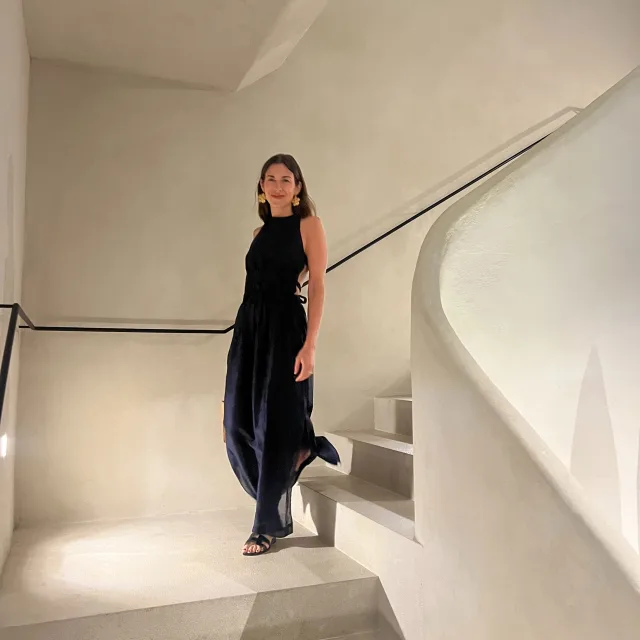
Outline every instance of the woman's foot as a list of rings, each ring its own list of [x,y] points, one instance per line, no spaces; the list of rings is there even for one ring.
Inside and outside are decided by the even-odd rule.
[[[252,534],[246,542],[243,548],[243,556],[254,556],[261,555],[269,551],[271,547],[275,544],[276,538],[271,536],[259,534]]]
[[[302,465],[309,457],[311,452],[307,449],[300,452],[299,452],[295,468],[296,472],[299,470]]]

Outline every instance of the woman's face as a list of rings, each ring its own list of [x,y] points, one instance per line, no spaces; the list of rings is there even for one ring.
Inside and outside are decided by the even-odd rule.
[[[300,185],[296,185],[293,173],[283,164],[274,164],[269,167],[266,172],[265,177],[261,184],[265,196],[271,207],[280,208],[291,205],[293,198],[300,193]]]

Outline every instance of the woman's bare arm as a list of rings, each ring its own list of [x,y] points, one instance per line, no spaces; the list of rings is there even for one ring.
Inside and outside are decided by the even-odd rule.
[[[321,220],[315,216],[301,220],[301,230],[305,252],[307,256],[309,275],[308,296],[309,304],[307,337],[305,343],[296,360],[294,373],[298,382],[309,378],[313,372],[315,361],[315,351],[323,313],[325,294],[325,279],[327,264],[327,248],[325,232]]]

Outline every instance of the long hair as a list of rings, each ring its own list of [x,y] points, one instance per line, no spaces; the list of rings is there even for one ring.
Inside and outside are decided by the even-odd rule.
[[[261,184],[265,179],[267,171],[272,165],[279,164],[283,164],[293,174],[296,186],[302,186],[299,195],[300,205],[293,207],[293,213],[301,218],[304,218],[316,215],[315,206],[309,195],[306,183],[303,176],[301,169],[294,157],[288,154],[277,154],[268,159],[263,166],[257,188],[257,195],[259,196],[264,193]],[[262,203],[258,202],[258,212],[261,219],[265,222],[272,217],[270,204],[268,202]]]

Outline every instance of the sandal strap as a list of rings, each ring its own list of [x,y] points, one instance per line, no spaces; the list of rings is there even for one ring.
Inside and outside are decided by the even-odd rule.
[[[271,547],[273,543],[273,539],[271,540],[263,534],[252,534],[247,541],[246,544],[255,544],[267,550]]]

